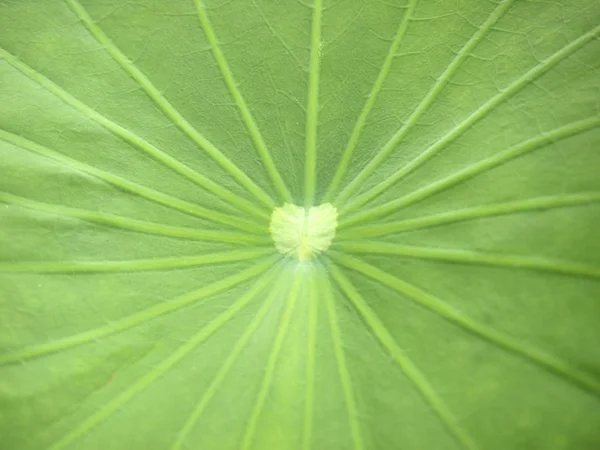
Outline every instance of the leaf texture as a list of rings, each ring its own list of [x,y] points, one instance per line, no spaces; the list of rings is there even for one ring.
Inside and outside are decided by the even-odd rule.
[[[600,445],[600,227],[600,9],[594,0],[527,1],[323,0],[300,1],[146,0],[0,0],[0,450],[188,449],[217,450],[599,449]],[[336,207],[338,224],[332,244],[311,260],[298,261],[292,252],[278,252],[269,227],[274,209],[301,211],[327,203]]]

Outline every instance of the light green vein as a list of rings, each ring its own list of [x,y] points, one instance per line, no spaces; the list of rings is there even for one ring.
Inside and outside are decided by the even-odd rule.
[[[240,447],[241,450],[249,450],[251,446],[261,413],[267,398],[268,393],[275,371],[278,358],[288,331],[294,309],[301,285],[304,280],[304,274],[300,272],[296,272],[294,280],[290,289],[286,307],[280,322],[279,328],[265,368],[265,374],[253,409],[246,428]]]
[[[590,375],[575,368],[554,356],[511,337],[471,318],[440,299],[373,266],[350,256],[335,253],[331,255],[338,264],[362,274],[378,282],[395,290],[434,312],[451,322],[471,333],[532,362],[567,381],[595,395],[600,395],[600,381]]]
[[[238,249],[229,251],[192,256],[114,261],[80,261],[70,262],[54,261],[0,262],[0,272],[19,273],[42,273],[81,274],[134,272],[151,271],[158,271],[191,268],[206,265],[245,261],[259,258],[273,253],[271,248],[257,248],[255,249]]]
[[[147,154],[163,165],[207,190],[229,203],[257,217],[264,219],[270,217],[265,211],[257,207],[251,202],[223,187],[157,148],[134,133],[112,121],[77,99],[63,89],[35,70],[22,62],[18,58],[0,48],[0,58],[21,72],[33,81],[46,89],[62,101],[85,115],[128,144]]]
[[[106,34],[100,28],[77,0],[65,0],[82,22],[96,39],[121,66],[139,85],[169,119],[234,178],[239,184],[243,186],[257,199],[270,209],[275,206],[272,199],[241,170],[181,115],[177,110],[160,92],[132,61],[124,55]]]
[[[449,211],[443,213],[409,219],[382,224],[368,225],[342,230],[337,233],[336,240],[343,240],[381,236],[406,231],[438,226],[476,219],[517,213],[543,211],[558,208],[582,206],[600,202],[600,193],[590,192],[573,194],[545,196],[518,201],[486,205]]]
[[[322,0],[314,0],[311,33],[311,41],[308,94],[306,121],[306,128],[305,132],[306,136],[305,161],[305,207],[309,207],[313,206],[316,186],[316,152],[317,140],[318,112],[319,108],[318,104],[319,88],[320,64],[321,27],[322,5]]]
[[[171,450],[180,450],[183,446],[187,437],[197,423],[208,404],[215,395],[231,369],[270,310],[281,291],[283,286],[289,282],[289,277],[290,271],[285,271],[285,263],[282,263],[282,268],[278,271],[277,284],[271,291],[267,298],[229,354],[227,358],[209,385],[204,391],[202,397],[184,425],[170,449]]]
[[[203,31],[205,34],[224,81],[235,101],[243,121],[248,131],[273,183],[282,199],[286,202],[293,202],[292,197],[284,181],[278,171],[273,161],[258,127],[237,85],[232,72],[222,51],[217,37],[206,12],[205,6],[203,0],[194,0]],[[275,206],[274,205],[271,199],[271,206]]]
[[[220,223],[252,233],[265,235],[267,227],[240,217],[234,217],[212,209],[205,208],[199,205],[191,203],[130,181],[108,172],[68,157],[46,147],[24,138],[0,129],[0,139],[12,144],[18,147],[52,159],[72,168],[93,176],[124,191],[152,201],[187,214]]]
[[[546,258],[532,257],[510,254],[499,254],[476,252],[463,250],[399,245],[385,242],[367,241],[359,242],[345,242],[337,244],[335,248],[349,253],[366,254],[393,255],[420,259],[441,261],[476,265],[535,270],[580,277],[600,278],[600,268],[575,262]]]
[[[329,263],[328,267],[333,278],[360,314],[382,346],[390,355],[438,416],[450,432],[465,449],[474,450],[478,447],[461,427],[458,421],[427,380],[425,376],[399,346],[382,322],[357,290],[342,272],[333,264]]]
[[[250,268],[189,293],[175,298],[113,322],[107,325],[74,335],[43,344],[0,355],[0,365],[10,364],[55,353],[88,343],[98,341],[104,337],[128,330],[164,315],[171,313],[200,300],[228,290],[263,273],[280,259],[277,257],[270,257]]]
[[[418,0],[411,0],[410,3],[404,13],[396,34],[382,65],[378,75],[355,125],[348,143],[337,169],[322,202],[331,202],[333,196],[337,191],[344,176],[350,164],[351,159],[370,113],[373,107],[390,70],[392,63],[410,22],[411,17],[416,4]]]
[[[222,313],[203,327],[186,342],[154,368],[94,414],[89,417],[73,430],[67,434],[48,449],[51,450],[62,450],[86,434],[95,427],[104,421],[121,408],[155,381],[164,375],[198,346],[204,342],[225,325],[237,314],[249,305],[252,300],[272,281],[276,272],[272,271],[257,280],[245,294]]]
[[[354,192],[362,186],[366,180],[387,158],[393,150],[397,147],[423,114],[435,100],[459,67],[471,54],[473,50],[490,30],[504,15],[511,7],[515,0],[505,0],[496,8],[458,52],[453,60],[438,78],[432,87],[399,130],[390,139],[372,160],[368,164],[341,192],[335,203],[340,206],[347,202]]]
[[[308,277],[309,287],[309,306],[307,342],[306,383],[304,424],[302,446],[303,450],[310,450],[312,442],[314,407],[315,381],[317,337],[319,302],[317,286],[315,279],[316,275],[314,271],[306,277]],[[317,269],[313,266],[312,269]]]
[[[502,103],[516,95],[519,91],[547,72],[552,68],[596,38],[600,32],[600,26],[597,26],[565,46],[521,76],[482,105],[464,120],[418,156],[384,181],[376,185],[347,204],[342,208],[340,213],[346,214],[360,207],[373,199],[388,189],[408,174],[423,164],[455,140]],[[359,178],[357,176],[353,183]]]
[[[172,237],[193,240],[243,244],[267,244],[271,242],[270,238],[245,233],[216,230],[203,230],[194,228],[170,226],[152,222],[127,218],[121,216],[96,212],[87,210],[39,202],[0,191],[0,202],[6,203],[46,213],[83,220],[89,222],[114,228],[159,236]]]
[[[396,200],[390,201],[376,207],[354,215],[340,222],[340,228],[348,227],[358,224],[375,221],[380,218],[393,213],[403,208],[425,199],[435,194],[446,190],[458,184],[529,153],[549,145],[595,128],[600,127],[600,117],[593,117],[568,124],[530,139],[504,151],[469,166],[445,178],[428,185]]]
[[[358,410],[354,396],[351,376],[347,366],[341,332],[334,302],[332,287],[327,275],[320,273],[318,281],[319,289],[323,294],[328,315],[329,323],[338,372],[342,387],[352,437],[353,447],[354,450],[363,450],[364,446],[360,426],[358,419]]]

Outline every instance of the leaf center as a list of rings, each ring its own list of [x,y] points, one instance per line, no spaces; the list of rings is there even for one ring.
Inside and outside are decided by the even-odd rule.
[[[328,249],[334,237],[338,221],[338,213],[336,208],[329,203],[314,207],[306,208],[291,204],[286,202],[282,207],[275,208],[271,216],[270,231],[275,246],[280,253],[301,261],[308,261],[315,258],[321,253]]]

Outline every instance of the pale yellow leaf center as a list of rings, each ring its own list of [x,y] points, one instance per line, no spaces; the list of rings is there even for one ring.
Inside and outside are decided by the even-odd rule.
[[[329,248],[335,235],[338,215],[337,210],[334,206],[328,203],[316,207],[306,208],[287,203],[280,207],[274,209],[271,217],[270,230],[275,246],[279,252],[300,261],[307,261],[313,259]]]

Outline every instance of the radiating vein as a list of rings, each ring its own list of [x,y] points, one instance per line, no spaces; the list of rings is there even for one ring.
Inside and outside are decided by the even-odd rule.
[[[340,230],[335,240],[343,240],[382,236],[401,232],[451,224],[458,222],[517,213],[542,211],[559,208],[582,206],[600,202],[600,193],[592,192],[582,192],[584,193],[546,196],[502,203],[484,205],[449,211],[443,213],[380,224],[369,224],[344,230]]]
[[[337,169],[322,202],[331,202],[335,193],[336,193],[345,174],[350,164],[351,159],[370,113],[373,107],[390,70],[393,61],[402,40],[408,27],[409,22],[416,4],[418,0],[411,0],[403,15],[393,41],[384,60],[384,61],[355,125],[346,148]]]
[[[316,276],[315,271],[307,276],[309,284],[309,308],[307,338],[306,385],[303,438],[302,446],[303,450],[310,450],[312,443],[312,437],[314,408],[315,381],[317,338],[318,313],[319,309],[319,295],[315,278]]]
[[[321,24],[322,8],[322,0],[314,0],[311,33],[309,80],[306,121],[305,168],[305,207],[309,207],[313,206],[316,186],[316,152],[317,140],[319,83],[320,69]]]
[[[207,208],[201,206],[144,186],[71,158],[34,142],[0,129],[0,139],[26,150],[49,158],[79,171],[84,172],[97,178],[124,191],[138,196],[187,214],[223,224],[249,232],[259,234],[265,234],[267,227],[241,217],[234,217],[216,210]]]
[[[394,149],[398,146],[424,113],[435,100],[459,67],[470,55],[473,50],[490,30],[504,15],[511,7],[515,0],[503,0],[458,52],[453,60],[438,78],[432,87],[399,130],[395,133],[379,152],[368,164],[342,191],[335,201],[336,205],[340,206],[347,202],[354,192],[362,186],[367,178],[383,163]]]
[[[358,410],[354,396],[354,390],[352,384],[352,380],[346,362],[341,332],[334,302],[332,287],[327,275],[320,272],[318,281],[319,291],[323,293],[333,343],[333,347],[345,402],[354,450],[363,450],[364,447],[360,425],[358,419]]]
[[[111,40],[94,21],[80,3],[76,0],[65,0],[82,22],[96,39],[121,66],[140,86],[168,118],[226,171],[241,185],[245,187],[254,197],[270,208],[275,206],[272,199],[226,156],[182,116],[177,110],[161,93],[142,72]]]
[[[501,104],[514,96],[525,87],[533,82],[568,57],[596,38],[600,32],[600,26],[597,26],[562,48],[525,73],[478,108],[465,119],[419,155],[384,181],[378,184],[356,198],[342,208],[341,213],[346,214],[370,201],[388,189],[408,174],[423,164],[459,137]],[[349,198],[345,193],[341,199]],[[357,176],[353,183],[359,180]]]
[[[568,124],[525,141],[507,150],[503,151],[467,167],[400,198],[383,204],[352,216],[340,222],[340,228],[347,227],[362,223],[374,221],[427,198],[435,194],[439,193],[492,169],[507,163],[517,158],[549,145],[596,128],[600,127],[600,116],[586,119]]]
[[[265,301],[256,314],[244,332],[234,346],[210,384],[205,390],[195,409],[191,413],[170,449],[171,450],[180,450],[184,444],[187,437],[197,423],[208,404],[216,394],[221,385],[242,352],[246,347],[252,337],[259,327],[281,292],[283,286],[289,282],[289,271],[285,272],[285,263],[283,263],[278,273],[276,286],[271,290]]]
[[[600,395],[600,380],[576,368],[552,355],[520,341],[487,325],[467,316],[463,313],[440,299],[402,280],[356,258],[336,253],[331,255],[338,264],[362,274],[380,283],[393,289],[443,317],[450,322],[479,337],[497,346],[520,356],[594,395]]]
[[[93,211],[45,203],[28,199],[0,191],[0,202],[11,204],[30,209],[60,216],[78,219],[89,222],[114,228],[153,235],[193,240],[218,242],[223,243],[250,244],[270,244],[270,238],[245,233],[216,230],[205,230],[187,227],[178,227],[141,220],[131,219],[117,215],[101,213]]]
[[[203,299],[231,289],[244,282],[252,279],[267,271],[280,258],[272,257],[257,263],[251,267],[234,275],[210,284],[189,293],[151,307],[128,316],[91,330],[38,345],[26,348],[9,353],[0,355],[0,365],[10,364],[63,351],[74,347],[99,340],[104,337],[128,330],[167,314],[174,312]]]
[[[593,266],[564,260],[508,254],[500,254],[477,252],[464,250],[400,245],[384,242],[366,241],[358,242],[342,242],[335,247],[342,251],[359,254],[367,254],[390,255],[421,259],[476,265],[502,267],[516,269],[525,269],[543,271],[558,274],[581,277],[600,278],[600,266]]]
[[[249,305],[252,300],[269,285],[273,279],[276,272],[272,271],[257,280],[248,291],[221,314],[204,326],[185,343],[177,349],[168,357],[161,361],[159,365],[148,372],[123,392],[92,415],[50,447],[49,450],[61,450],[67,447],[72,443],[85,435],[98,425],[107,419],[155,381],[164,375],[172,368],[186,357],[192,351],[224,326],[237,314]]]
[[[400,346],[396,343],[393,337],[362,296],[343,273],[335,265],[330,263],[328,267],[333,278],[359,313],[365,322],[384,349],[388,352],[404,373],[442,421],[447,428],[460,444],[466,449],[474,450],[478,447],[461,427],[458,421],[436,392],[424,375],[415,365]]]
[[[284,181],[279,173],[269,152],[258,127],[237,85],[232,72],[222,51],[219,42],[206,12],[203,0],[194,0],[201,24],[225,83],[235,101],[243,121],[248,131],[272,181],[282,199],[286,202],[293,202],[292,197]]]
[[[205,265],[210,265],[251,260],[263,257],[273,253],[271,248],[254,248],[252,249],[238,249],[230,251],[203,254],[198,256],[185,256],[165,258],[106,261],[48,261],[0,262],[0,272],[20,273],[82,274],[113,273],[174,270],[197,267]]]
[[[268,214],[261,209],[256,207],[253,203],[228,190],[176,159],[163,152],[131,131],[117,124],[74,97],[56,84],[3,49],[0,49],[0,58],[21,72],[33,81],[46,89],[65,103],[82,113],[131,146],[147,154],[163,165],[207,190],[229,203],[259,218],[268,218]]]
[[[268,392],[274,376],[278,358],[288,331],[295,305],[298,297],[301,284],[304,280],[304,273],[296,272],[295,277],[290,289],[286,307],[280,322],[279,328],[272,347],[265,369],[265,374],[250,417],[240,446],[241,450],[249,450],[251,446],[261,413],[267,398]]]

